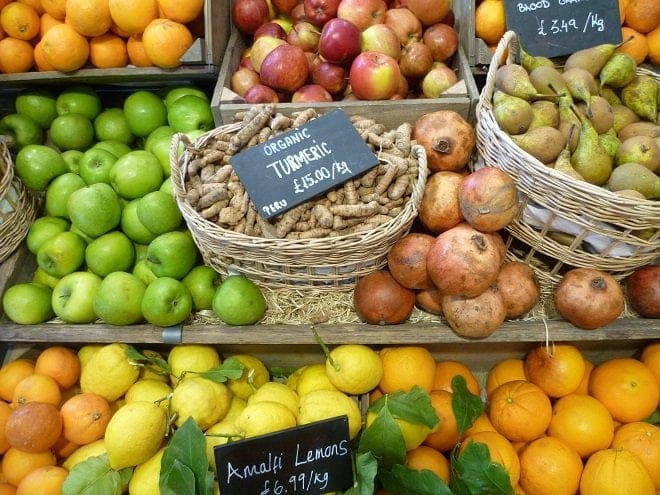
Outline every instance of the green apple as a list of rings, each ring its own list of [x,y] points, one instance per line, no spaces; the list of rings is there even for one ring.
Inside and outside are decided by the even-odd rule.
[[[207,94],[200,88],[192,84],[183,84],[172,87],[163,88],[162,97],[165,104],[169,111],[170,106],[179,98],[186,95],[194,95],[206,100],[209,101]]]
[[[189,272],[196,263],[198,255],[198,250],[189,231],[176,230],[159,235],[153,240],[149,244],[147,252],[147,262],[152,271],[159,277],[166,276],[181,280]]]
[[[66,150],[61,153],[61,155],[68,167],[70,172],[79,173],[80,167],[80,160],[83,156],[83,152],[79,150]]]
[[[164,179],[162,167],[159,161],[154,154],[145,150],[134,150],[117,159],[110,170],[110,183],[120,197],[127,199],[132,199],[139,198],[152,191],[158,190]]]
[[[145,258],[135,262],[133,268],[132,273],[143,281],[147,285],[157,278],[158,278],[151,270],[148,265]]]
[[[183,217],[179,208],[173,196],[159,190],[155,190],[138,199],[137,208],[136,212],[139,220],[153,234],[158,235],[175,230],[182,224]]]
[[[30,226],[26,236],[26,245],[29,251],[34,255],[36,254],[43,243],[48,239],[60,233],[68,230],[70,225],[67,219],[45,215],[36,218]]]
[[[94,311],[98,318],[111,325],[129,325],[141,322],[143,318],[141,306],[146,286],[140,279],[131,273],[120,271],[115,271],[104,277],[96,292],[93,302]]]
[[[47,273],[41,268],[37,266],[33,274],[32,278],[32,282],[39,283],[46,285],[52,289],[56,286],[57,282],[62,278],[58,277],[55,277]]]
[[[148,244],[145,244],[134,242],[135,258],[135,263],[136,263],[141,260],[146,260],[147,252],[148,248]]]
[[[95,238],[116,228],[120,223],[122,211],[122,207],[120,199],[112,187],[105,183],[92,184],[73,192],[70,196],[67,204],[67,208],[72,225],[91,237]]]
[[[98,141],[109,140],[115,140],[129,145],[133,142],[135,138],[130,129],[126,117],[122,108],[112,107],[104,110],[94,119],[93,124],[96,138]]]
[[[87,185],[81,176],[72,172],[67,172],[53,179],[48,186],[46,190],[44,208],[46,215],[58,217],[68,218],[67,202],[69,197],[73,192],[86,186]]]
[[[164,177],[168,177],[171,175],[170,152],[172,142],[171,137],[166,136],[162,136],[154,140],[150,144],[150,151],[155,155],[162,167]]]
[[[71,225],[69,229],[69,231],[73,232],[79,236],[84,240],[87,245],[95,239],[97,237],[93,237],[80,230],[76,225]]]
[[[193,307],[195,311],[206,310],[212,309],[212,303],[217,288],[221,282],[221,275],[208,265],[202,264],[194,267],[188,273],[182,280],[183,284],[187,287],[191,294],[193,299]]]
[[[131,151],[132,148],[126,144],[119,141],[113,140],[102,140],[94,144],[93,147],[103,149],[110,152],[118,158]]]
[[[167,124],[167,108],[161,98],[154,92],[147,90],[137,90],[124,99],[123,110],[130,130],[132,134],[138,137],[147,137],[154,130],[159,127]]]
[[[171,176],[168,176],[163,182],[159,190],[173,197],[174,197],[174,190],[172,181]]]
[[[52,295],[52,308],[56,315],[65,322],[77,324],[90,323],[97,319],[93,306],[94,297],[103,279],[96,274],[88,271],[76,271],[62,277],[53,290]]]
[[[104,277],[114,271],[129,271],[133,265],[135,257],[135,249],[132,241],[122,232],[118,230],[113,230],[96,238],[88,244],[85,253],[85,261],[89,270],[102,277]]]
[[[251,280],[243,275],[229,275],[218,287],[214,296],[212,307],[214,312],[221,320],[230,325],[248,325],[256,323],[264,316],[267,305],[266,301],[259,287]]]
[[[193,305],[191,294],[185,285],[180,281],[174,278],[168,277],[158,277],[149,284],[144,293],[141,306],[142,312],[145,318],[150,324],[162,327],[166,327],[176,325],[182,322],[191,314]]]
[[[51,319],[54,315],[51,304],[52,289],[44,284],[32,282],[24,282],[13,285],[4,292],[2,299],[3,309],[6,316],[12,321],[19,324],[34,325],[42,323]]]
[[[17,151],[30,144],[42,144],[44,140],[44,132],[40,125],[29,116],[17,113],[11,113],[0,119],[0,134],[8,135],[11,139],[8,143],[8,147],[13,150]]]
[[[50,89],[42,88],[24,88],[17,96],[15,100],[15,108],[17,113],[25,115],[31,118],[40,125],[42,129],[47,129],[50,125],[53,119],[57,116],[56,101],[56,96]]]
[[[15,169],[16,173],[26,187],[32,190],[39,191],[45,191],[51,180],[60,175],[69,171],[69,168],[59,152],[48,146],[40,144],[29,144],[18,151],[15,160]]]
[[[171,138],[175,133],[173,129],[168,125],[164,125],[159,127],[154,130],[148,135],[144,141],[143,149],[148,151],[152,151],[151,147],[153,142],[163,137]]]
[[[87,185],[102,182],[110,185],[110,170],[118,158],[111,152],[95,146],[85,150],[80,160],[79,167],[80,167],[79,174]]]
[[[66,113],[68,114],[60,115],[53,120],[49,128],[49,139],[57,148],[63,151],[73,149],[83,151],[91,147],[94,140],[94,128],[91,120],[83,115],[75,113]]]
[[[196,129],[207,131],[214,127],[214,118],[209,100],[190,94],[179,97],[173,102],[168,110],[168,124],[173,128],[175,132],[186,132]]]
[[[70,113],[76,113],[84,116],[93,121],[101,112],[103,107],[101,98],[93,87],[86,85],[77,84],[61,90],[56,99],[56,108],[58,115],[62,115]]]
[[[121,229],[133,242],[145,245],[148,245],[157,236],[147,229],[140,221],[137,215],[137,208],[140,198],[129,201],[130,202],[126,203],[122,211],[121,222]]]
[[[51,276],[58,277],[62,277],[79,269],[84,264],[86,243],[81,237],[70,231],[66,231],[57,234],[44,242],[39,249],[36,256],[38,266]]]

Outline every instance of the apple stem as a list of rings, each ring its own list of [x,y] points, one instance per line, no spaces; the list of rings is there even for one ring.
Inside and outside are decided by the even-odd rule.
[[[326,344],[323,341],[316,329],[312,324],[310,327],[315,339],[322,349],[326,357],[334,368],[339,372],[339,365],[334,361],[330,355],[330,351]]]

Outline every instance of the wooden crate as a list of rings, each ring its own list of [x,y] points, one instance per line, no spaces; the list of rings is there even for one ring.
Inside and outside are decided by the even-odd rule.
[[[377,120],[388,128],[393,128],[406,121],[412,122],[422,115],[431,111],[440,109],[453,110],[459,113],[468,121],[474,122],[475,117],[474,113],[479,92],[463,49],[459,47],[454,62],[459,82],[438,98],[432,99],[385,100],[377,101],[340,101],[314,104],[304,103],[278,103],[278,111],[287,115],[311,107],[322,113],[335,108],[341,108],[349,115],[375,116]],[[242,98],[229,89],[231,76],[238,66],[242,54],[246,47],[245,37],[235,29],[232,30],[213,94],[211,103],[214,114],[216,125],[220,126],[234,121],[234,115],[249,108]]]
[[[482,68],[489,65],[492,58],[492,53],[484,41],[476,37],[475,32],[475,20],[474,16],[476,7],[475,0],[454,0],[453,6],[456,22],[455,26],[459,33],[460,44],[464,49],[470,67],[477,69]]]

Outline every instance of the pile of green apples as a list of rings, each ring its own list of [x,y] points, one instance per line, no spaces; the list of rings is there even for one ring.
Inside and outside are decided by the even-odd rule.
[[[174,133],[184,133],[193,140],[215,126],[208,95],[201,89],[189,83],[157,89],[138,89],[119,97],[114,106],[105,104],[100,90],[88,85],[75,85],[55,93],[51,88],[27,88],[16,96],[15,112],[0,118],[0,134],[9,135],[16,174],[26,187],[41,197],[41,211],[26,235],[26,247],[37,258],[32,280],[10,286],[1,297],[6,317],[19,324],[39,324],[56,317],[67,323],[82,324],[98,321],[113,325],[128,325],[145,322],[162,327],[180,324],[194,311],[212,309],[213,300],[221,284],[220,276],[204,263],[174,199],[170,177],[170,147]]]

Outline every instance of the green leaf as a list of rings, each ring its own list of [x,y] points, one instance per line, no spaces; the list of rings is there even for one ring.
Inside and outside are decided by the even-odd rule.
[[[413,470],[404,465],[398,464],[393,466],[391,470],[384,470],[379,473],[379,477],[384,487],[388,492],[392,493],[412,495],[452,495],[451,491],[445,482],[433,472],[427,469],[421,470]]]
[[[198,493],[197,488],[197,481],[193,472],[188,466],[178,460],[174,460],[170,470],[164,473],[161,469],[160,480],[160,489],[161,495],[195,495]]]
[[[382,407],[377,413],[377,415],[368,427],[364,429],[360,437],[358,448],[358,453],[371,453],[378,461],[379,465],[384,466],[390,466],[396,464],[402,464],[405,460],[406,451],[405,442],[399,426],[395,420],[388,407]]]
[[[156,373],[164,375],[170,375],[171,370],[166,360],[157,352],[151,352],[147,355],[139,352],[132,346],[128,345],[126,351],[126,355],[129,360],[154,369]]]
[[[474,422],[484,411],[484,405],[480,397],[473,394],[469,391],[464,377],[460,375],[455,375],[452,379],[452,386],[453,390],[452,401],[452,409],[457,422],[459,437],[462,437],[464,432],[472,426]]]
[[[487,445],[480,442],[473,441],[468,444],[452,464],[452,475],[450,486],[454,495],[515,495],[508,473],[501,465],[492,461]]]
[[[221,383],[226,381],[229,379],[239,379],[242,375],[245,367],[240,360],[234,357],[229,357],[218,367],[199,373],[198,375],[210,380]]]
[[[62,495],[95,495],[99,494],[110,495],[122,495],[122,477],[118,471],[114,470],[110,467],[107,454],[90,457],[74,466],[69,473],[62,486]],[[131,467],[128,471],[132,472]]]
[[[393,417],[407,421],[411,423],[424,425],[431,429],[435,427],[439,421],[437,414],[432,405],[429,394],[419,386],[415,385],[409,392],[398,391],[391,394],[387,394],[379,399],[369,407],[369,411],[379,412],[383,408],[387,408]]]
[[[660,425],[660,410],[657,410],[650,415],[645,421],[652,424],[656,424]]]
[[[354,486],[345,491],[343,495],[371,495],[374,493],[375,485],[375,480],[378,469],[378,462],[371,452],[357,454],[355,462],[355,477],[356,481]]]

